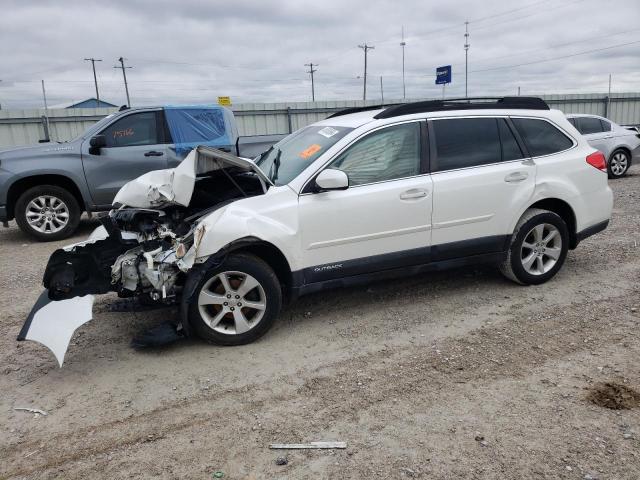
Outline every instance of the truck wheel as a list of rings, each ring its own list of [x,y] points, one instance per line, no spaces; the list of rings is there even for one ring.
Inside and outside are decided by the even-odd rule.
[[[525,285],[536,285],[546,282],[554,276],[562,266],[567,254],[569,242],[569,233],[565,222],[559,215],[547,210],[533,208],[527,210],[519,221],[513,234],[507,257],[500,268],[503,275],[517,283]]]
[[[620,149],[613,152],[609,160],[608,165],[608,170],[609,178],[619,178],[625,175],[630,165],[630,155],[624,150]]]
[[[63,239],[72,235],[77,228],[80,220],[81,212],[80,206],[74,196],[63,188],[51,185],[42,185],[28,189],[18,199],[15,205],[15,218],[18,225],[23,232],[40,241],[51,241]]]
[[[228,256],[221,265],[212,266],[202,276],[195,290],[194,301],[188,307],[190,325],[198,336],[211,343],[228,346],[251,343],[266,333],[273,324],[279,314],[282,303],[281,285],[273,270],[261,259],[253,255],[240,253]]]

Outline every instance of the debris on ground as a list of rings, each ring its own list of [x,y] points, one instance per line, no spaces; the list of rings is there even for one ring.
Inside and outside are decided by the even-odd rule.
[[[34,408],[24,407],[15,407],[14,410],[19,411],[24,411],[45,416],[49,414],[43,410]]]
[[[270,444],[269,447],[271,449],[345,449],[347,446],[346,442],[332,442],[318,441],[314,442],[299,444]]]
[[[224,476],[224,472],[221,471],[217,471],[213,473],[212,477],[215,478],[223,478]]]
[[[598,384],[591,388],[589,393],[587,399],[598,406],[616,410],[636,408],[640,406],[640,393],[628,386],[612,382],[607,382]]]
[[[287,457],[277,457],[276,462],[275,460],[276,465],[280,465],[280,466],[289,464],[288,463],[288,461]]]

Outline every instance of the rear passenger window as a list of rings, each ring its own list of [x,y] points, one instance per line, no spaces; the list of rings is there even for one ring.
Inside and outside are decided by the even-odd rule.
[[[601,124],[604,132],[607,132],[612,130],[611,125],[611,123],[605,120],[600,119]]]
[[[498,123],[495,118],[479,118],[465,119],[453,119],[433,120],[432,124],[435,136],[436,158],[432,166],[432,171],[442,171],[500,162],[502,154],[498,129]]]
[[[603,132],[603,128],[600,119],[591,117],[578,117],[578,130],[584,135]]]
[[[530,155],[534,157],[552,154],[571,148],[573,146],[573,142],[557,128],[550,123],[544,120],[519,118],[512,118],[513,122],[524,141],[529,151]]]
[[[507,123],[505,119],[498,119],[500,138],[502,146],[502,161],[509,161],[523,158],[523,154],[519,146],[513,133]]]

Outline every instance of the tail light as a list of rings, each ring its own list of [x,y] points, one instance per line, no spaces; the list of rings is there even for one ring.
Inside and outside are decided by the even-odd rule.
[[[606,172],[607,170],[606,160],[603,153],[598,151],[591,154],[586,157],[586,162],[592,166],[602,171]]]

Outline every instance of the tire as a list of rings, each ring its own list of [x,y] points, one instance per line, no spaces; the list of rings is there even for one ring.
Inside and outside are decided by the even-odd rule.
[[[504,276],[517,283],[524,285],[534,285],[541,284],[551,279],[560,269],[565,261],[569,245],[569,233],[567,225],[559,215],[547,210],[533,208],[527,210],[520,219],[513,234],[507,257],[500,268]],[[556,233],[549,238],[552,232]]]
[[[68,191],[63,188],[52,185],[40,185],[26,190],[18,199],[15,205],[15,218],[18,225],[23,232],[39,241],[52,241],[64,239],[72,235],[77,229],[82,211],[75,197]]]
[[[610,157],[607,167],[608,174],[609,178],[620,178],[626,175],[631,163],[631,157],[629,153],[622,149],[618,149],[613,152]]]
[[[240,253],[229,255],[221,265],[210,267],[201,275],[197,271],[192,274],[201,276],[194,291],[193,302],[187,306],[189,324],[194,333],[207,342],[219,345],[230,346],[248,344],[263,336],[272,326],[279,314],[282,306],[282,290],[279,280],[269,265],[254,255]],[[249,303],[259,308],[248,307]],[[224,277],[227,281],[227,286],[224,285]],[[238,304],[243,304],[239,309]]]

